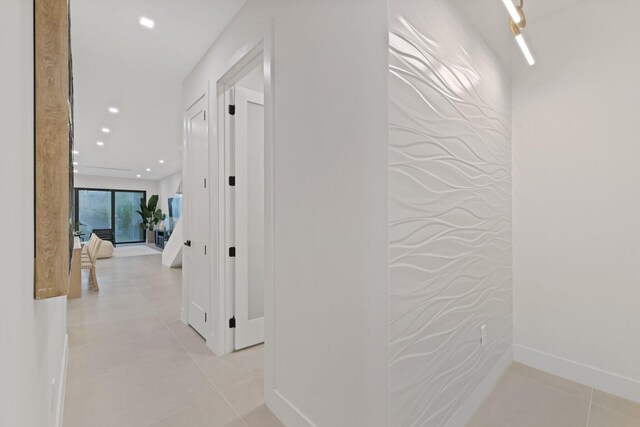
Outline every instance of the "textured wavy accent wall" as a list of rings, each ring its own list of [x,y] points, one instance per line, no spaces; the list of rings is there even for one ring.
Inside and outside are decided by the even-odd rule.
[[[440,0],[390,0],[389,66],[390,124],[389,168],[390,216],[390,405],[392,426],[443,426],[510,347],[512,342],[511,175],[510,85],[493,54],[468,27],[455,10]],[[488,340],[483,349],[480,343],[481,325],[487,325]]]

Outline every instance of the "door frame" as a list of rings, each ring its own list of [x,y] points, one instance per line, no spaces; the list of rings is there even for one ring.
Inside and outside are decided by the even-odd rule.
[[[218,291],[219,295],[218,318],[218,355],[234,352],[234,332],[229,326],[229,320],[234,314],[234,295],[235,289],[233,261],[228,255],[228,249],[233,243],[233,236],[228,228],[231,218],[231,194],[228,190],[228,177],[230,173],[232,142],[232,129],[227,112],[227,104],[234,99],[229,99],[230,90],[246,75],[257,66],[262,65],[264,78],[265,162],[265,283],[265,388],[269,384],[273,384],[274,358],[271,344],[274,336],[273,302],[274,264],[274,126],[273,65],[273,49],[271,40],[262,39],[237,60],[222,76],[216,83],[216,94],[218,117],[218,146],[222,151],[219,156],[219,226]]]

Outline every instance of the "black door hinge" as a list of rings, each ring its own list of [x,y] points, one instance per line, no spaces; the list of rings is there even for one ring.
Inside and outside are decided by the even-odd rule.
[[[203,111],[204,115],[204,119],[206,122],[206,111]]]
[[[207,180],[208,179],[204,178],[204,188],[207,188]]]
[[[235,186],[236,180],[235,181],[235,176],[229,176],[228,181],[229,182],[229,186]]]
[[[206,324],[207,320],[207,314],[205,311],[205,317],[204,315],[205,319],[206,320],[204,320]]]
[[[207,247],[205,244],[204,249],[204,255],[208,254],[207,253]]]
[[[235,257],[236,255],[236,248],[234,247],[230,247],[229,250],[229,257]]]
[[[235,115],[235,105],[229,105],[228,107],[228,111],[230,115]]]
[[[236,321],[235,317],[233,317],[229,319],[229,328],[235,328],[236,326]]]

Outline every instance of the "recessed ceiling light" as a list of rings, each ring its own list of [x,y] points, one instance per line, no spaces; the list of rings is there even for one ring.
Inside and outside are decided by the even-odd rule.
[[[72,166],[77,166],[78,164],[79,163],[74,161],[72,164],[74,165]]]
[[[166,162],[163,160],[159,160],[160,165],[161,164],[164,164]]]
[[[79,151],[74,150],[74,151],[71,152],[75,155],[79,155]]]
[[[152,170],[149,168],[147,168],[146,171],[149,172]]]
[[[151,29],[154,28],[155,24],[154,21],[148,18],[144,17],[140,17],[139,22],[140,25],[147,28]]]
[[[78,173],[78,170],[76,169],[73,170],[74,173]]]
[[[113,114],[117,114],[119,113],[119,109],[115,107],[110,107],[109,106],[108,111]]]
[[[100,141],[99,140],[96,144],[99,146],[104,146],[104,142]]]
[[[100,130],[104,133],[110,133],[110,129],[105,127],[104,127]]]
[[[139,178],[142,176],[139,174],[137,174],[136,177]]]

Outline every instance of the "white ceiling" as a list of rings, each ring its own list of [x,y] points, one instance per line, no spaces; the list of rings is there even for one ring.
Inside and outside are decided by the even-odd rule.
[[[528,22],[532,22],[532,26],[537,20],[543,19],[544,17],[562,9],[583,1],[584,0],[525,0],[524,7]]]
[[[71,0],[71,24],[74,71],[75,133],[76,169],[82,174],[135,178],[138,173],[145,179],[157,180],[179,171],[182,166],[182,121],[181,88],[182,81],[241,7],[246,0]],[[155,21],[154,29],[143,28],[138,22],[142,15]],[[111,105],[121,110],[115,115],[108,112]],[[100,132],[104,126],[112,131],[108,135]],[[96,145],[97,141],[105,142],[103,148]]]
[[[492,47],[503,66],[506,72],[510,72],[514,52],[518,61],[522,61],[521,54],[517,48],[508,25],[509,15],[501,0],[451,0],[452,4],[463,14],[488,45]],[[584,0],[524,0],[524,7],[528,26],[533,27],[542,19],[564,8],[572,6]],[[528,41],[535,53],[535,37],[529,37]],[[514,4],[519,4],[519,0],[512,0]]]
[[[181,87],[182,81],[241,7],[246,0],[71,0],[72,40],[75,98],[75,149],[81,153],[74,157],[80,174],[135,178],[138,174],[144,179],[157,180],[179,171],[182,166],[182,128]],[[506,70],[510,69],[510,54],[514,44],[507,25],[508,16],[501,0],[452,0],[501,58]],[[525,0],[525,9],[529,25],[562,8],[571,6],[583,0]],[[150,30],[138,25],[141,15],[153,19],[156,27]],[[116,116],[107,112],[111,105],[121,110]],[[108,135],[101,132],[103,126],[112,130]],[[103,147],[96,146],[97,141],[105,142]],[[536,40],[529,40],[534,48]]]

